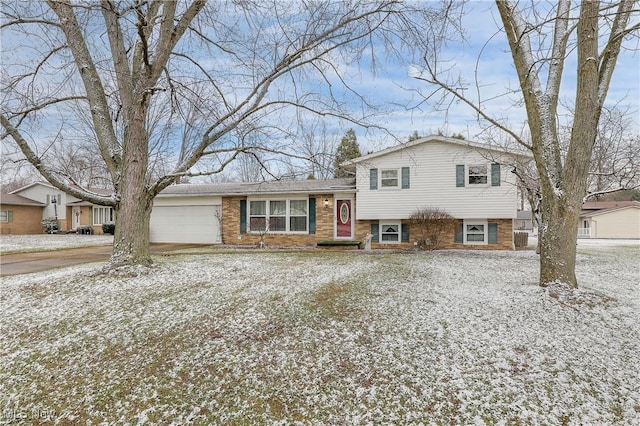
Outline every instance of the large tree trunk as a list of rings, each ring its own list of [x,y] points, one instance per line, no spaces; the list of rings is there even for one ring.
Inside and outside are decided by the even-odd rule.
[[[570,202],[565,196],[549,195],[543,199],[547,201],[542,203],[542,222],[539,234],[540,269],[540,286],[547,286],[554,282],[565,283],[573,287],[577,287],[577,281],[575,273],[577,233],[580,210],[580,203]]]
[[[138,188],[133,188],[122,193],[122,202],[119,204],[120,208],[116,210],[116,221],[113,251],[112,255],[109,261],[109,267],[116,267],[137,264],[148,266],[152,263],[149,249],[150,245],[149,240],[149,224],[152,202],[144,190],[144,185],[140,191]]]
[[[146,109],[146,99],[143,94],[142,100],[138,107],[132,112],[129,127],[125,130],[124,157],[122,175],[116,191],[120,198],[116,208],[116,221],[113,252],[109,263],[111,267],[115,267],[134,264],[148,266],[152,263],[149,248],[149,225],[152,203],[155,194],[150,193],[147,180],[148,162],[148,137],[145,125]]]

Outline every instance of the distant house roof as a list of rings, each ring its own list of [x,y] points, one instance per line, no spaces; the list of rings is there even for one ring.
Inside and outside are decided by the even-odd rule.
[[[369,154],[347,161],[341,164],[344,168],[361,162],[366,161],[398,151],[406,149],[419,145],[427,143],[436,143],[436,142],[452,144],[480,150],[489,151],[525,158],[532,158],[531,154],[525,151],[521,151],[513,149],[508,149],[481,143],[454,138],[450,138],[438,135],[433,135],[418,139],[413,141],[401,144]]]
[[[57,191],[61,191],[47,182],[35,182],[30,184],[29,184],[15,190],[10,193],[16,195],[21,192],[26,190],[34,186],[43,186],[52,190]],[[82,188],[92,193],[105,196],[113,193],[113,190],[98,188],[88,187],[90,188]],[[85,201],[79,200],[81,201],[73,201],[65,203],[68,206],[91,206],[95,204]]]
[[[596,208],[584,209],[584,205],[580,217],[591,217],[599,215],[605,214],[616,211],[621,210],[632,208],[636,208],[640,209],[640,202],[634,201],[621,201],[617,202],[592,202],[595,203],[599,203],[600,206],[606,206],[604,207]]]
[[[615,208],[633,206],[640,207],[640,201],[595,201],[593,202],[585,202],[582,207],[582,211],[589,210],[598,210]]]
[[[531,220],[532,218],[532,212],[527,210],[519,210],[521,211],[517,211],[517,219],[522,220]]]
[[[54,189],[56,188],[46,182],[33,182],[33,183],[26,185],[15,190],[10,192],[11,194],[15,194],[22,191],[37,185],[41,185]]]
[[[283,180],[277,181],[229,183],[193,184],[182,184],[172,185],[160,192],[159,197],[172,196],[224,195],[228,196],[237,195],[268,194],[291,193],[306,193],[304,194],[331,192],[355,192],[355,179],[341,179],[315,180],[314,179],[301,181],[287,181]]]
[[[16,194],[10,193],[2,193],[0,196],[0,204],[7,205],[18,205],[31,206],[44,207],[45,204]]]

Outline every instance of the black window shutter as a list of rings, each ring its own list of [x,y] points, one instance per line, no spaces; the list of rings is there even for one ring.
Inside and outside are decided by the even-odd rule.
[[[316,198],[309,198],[309,234],[315,234],[316,232]]]
[[[245,200],[240,200],[240,233],[246,233],[247,231],[247,201]]]
[[[465,165],[456,165],[456,187],[464,187],[465,185]]]
[[[410,188],[410,168],[408,167],[402,167],[401,171],[402,177],[402,189],[406,189]]]
[[[497,244],[498,242],[498,224],[496,223],[488,223],[488,243],[491,244]]]
[[[401,242],[409,242],[409,226],[410,225],[402,223],[404,224],[401,224]]]
[[[371,223],[371,228],[372,242],[378,243],[379,241],[379,224],[375,223]]]
[[[456,229],[454,241],[456,243],[463,243],[463,237],[464,231],[463,226],[464,226],[462,221],[461,221],[456,224]]]
[[[496,163],[492,163],[494,164],[491,164],[491,186],[500,186],[500,179],[501,175],[500,164]]]
[[[378,169],[374,168],[370,169],[370,189],[373,190],[377,190],[378,186]]]

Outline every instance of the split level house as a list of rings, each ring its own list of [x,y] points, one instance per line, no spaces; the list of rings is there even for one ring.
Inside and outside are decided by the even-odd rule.
[[[361,242],[370,237],[372,248],[407,248],[415,245],[420,236],[410,228],[409,217],[417,210],[423,208],[437,208],[455,217],[455,225],[446,230],[440,244],[441,248],[514,249],[513,233],[517,216],[518,195],[513,167],[514,158],[529,158],[523,154],[468,141],[437,136],[430,136],[360,157],[342,164],[354,177],[347,179],[260,182],[256,183],[179,184],[166,188],[154,200],[150,221],[150,241],[157,242],[243,245],[266,244],[270,246],[315,246],[320,243]],[[38,183],[14,191],[11,195],[23,197],[37,203],[30,207],[40,210],[39,219],[57,214],[62,230],[72,230],[85,225],[93,226],[99,234],[102,222],[113,220],[113,211],[107,207],[91,205],[64,194],[47,184]],[[15,207],[10,219],[15,223],[19,216]],[[3,203],[2,212],[10,211]]]
[[[5,234],[43,234],[42,220],[50,218],[57,220],[60,232],[74,231],[81,227],[90,228],[96,233],[102,233],[102,224],[114,222],[114,210],[110,207],[100,206],[81,200],[62,191],[47,183],[37,182],[25,186],[9,193],[1,193],[0,198],[0,233]],[[91,189],[95,192],[109,194],[109,190]]]
[[[514,249],[513,233],[518,200],[515,176],[511,171],[514,158],[522,154],[463,140],[431,136],[360,157],[342,165],[354,174],[352,179],[280,181],[256,183],[190,184],[172,185],[160,193],[154,201],[150,224],[150,238],[152,242],[180,242],[240,245],[266,244],[274,246],[314,246],[320,243],[334,242],[363,241],[369,236],[373,248],[413,247],[417,240],[409,227],[409,217],[419,208],[440,208],[456,218],[456,225],[446,232],[441,248]]]

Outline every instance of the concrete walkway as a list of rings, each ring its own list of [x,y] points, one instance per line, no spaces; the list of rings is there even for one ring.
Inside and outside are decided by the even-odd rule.
[[[107,261],[112,253],[112,245],[106,245],[104,246],[95,246],[79,248],[62,249],[50,251],[8,254],[0,256],[0,276],[7,276],[38,272],[51,269],[87,263]],[[173,251],[198,247],[202,247],[201,245],[189,244],[151,244],[151,254],[167,254]]]

